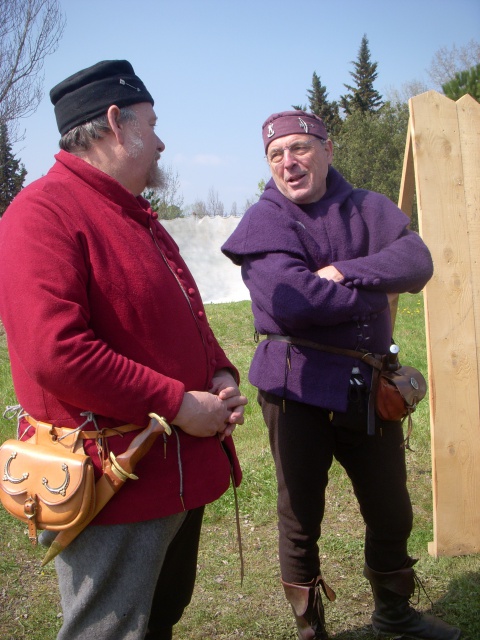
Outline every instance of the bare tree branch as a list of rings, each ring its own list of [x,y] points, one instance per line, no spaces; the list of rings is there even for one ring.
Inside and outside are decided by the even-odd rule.
[[[223,203],[219,200],[218,191],[217,193],[212,186],[209,190],[208,197],[207,206],[209,213],[209,215],[214,216],[224,216],[224,207]]]
[[[19,119],[32,114],[37,108],[43,96],[43,76],[42,72],[45,58],[56,50],[65,28],[66,21],[58,0],[0,0],[0,124],[9,125],[10,132]]]
[[[437,89],[442,90],[442,85],[455,78],[457,73],[468,69],[480,63],[480,43],[472,39],[465,45],[459,48],[455,44],[451,48],[443,47],[436,52],[427,72]]]

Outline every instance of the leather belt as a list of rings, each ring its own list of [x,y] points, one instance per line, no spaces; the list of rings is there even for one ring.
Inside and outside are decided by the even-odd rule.
[[[121,435],[133,431],[143,429],[143,427],[132,424],[127,424],[112,428],[108,428],[92,431],[87,431],[81,430],[78,436],[82,439],[96,439]],[[68,427],[57,427],[50,424],[35,420],[32,416],[24,416],[30,425],[36,428],[39,425],[47,425],[50,429],[52,434],[60,437],[64,435],[69,431],[74,431],[76,430]]]
[[[309,340],[296,337],[274,334],[266,334],[265,338],[268,340],[284,342],[294,345],[307,347],[325,352],[348,356],[356,359],[360,359],[376,369],[381,370],[382,368],[382,361],[381,357],[366,351],[361,351],[346,349],[318,343]]]
[[[344,355],[361,360],[373,367],[371,384],[367,407],[368,414],[367,421],[367,431],[368,435],[375,435],[375,408],[374,404],[375,398],[375,394],[379,377],[379,373],[383,367],[382,356],[377,356],[366,351],[359,351],[324,345],[306,339],[276,334],[267,334],[265,339],[276,341],[285,342],[289,344],[301,346],[335,354]]]

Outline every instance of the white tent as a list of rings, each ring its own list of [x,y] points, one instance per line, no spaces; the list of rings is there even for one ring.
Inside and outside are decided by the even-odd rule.
[[[160,221],[176,242],[184,259],[193,275],[199,288],[204,303],[214,303],[231,302],[250,299],[248,290],[243,283],[241,276],[240,267],[236,266],[221,252],[220,248],[236,227],[241,218],[232,216],[228,217],[217,216],[200,218],[192,217]]]

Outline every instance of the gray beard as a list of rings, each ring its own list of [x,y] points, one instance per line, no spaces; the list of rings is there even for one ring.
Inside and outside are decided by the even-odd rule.
[[[155,161],[151,166],[146,182],[146,188],[158,190],[163,190],[166,186],[166,175],[164,170]]]
[[[165,188],[167,183],[165,171],[158,165],[159,154],[158,156],[152,163],[146,177],[145,188],[160,190]],[[143,153],[144,147],[143,143],[137,131],[134,128],[131,133],[130,138],[127,144],[127,152],[129,156],[134,159],[138,158]]]

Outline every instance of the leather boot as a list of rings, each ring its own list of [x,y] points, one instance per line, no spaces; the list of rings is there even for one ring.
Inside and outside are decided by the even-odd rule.
[[[324,610],[320,590],[320,586],[330,601],[335,600],[336,596],[334,591],[327,585],[321,576],[319,576],[308,583],[298,584],[290,584],[283,581],[282,582],[286,597],[292,607],[297,624],[298,636],[299,640],[328,640],[328,635],[325,626]]]
[[[370,581],[375,603],[375,610],[371,619],[374,632],[381,637],[383,634],[419,640],[457,640],[461,634],[460,629],[447,624],[437,617],[416,611],[408,602],[415,592],[415,573],[412,567],[417,561],[409,557],[405,567],[399,570],[390,572],[378,572],[371,569],[365,563],[364,576]]]

